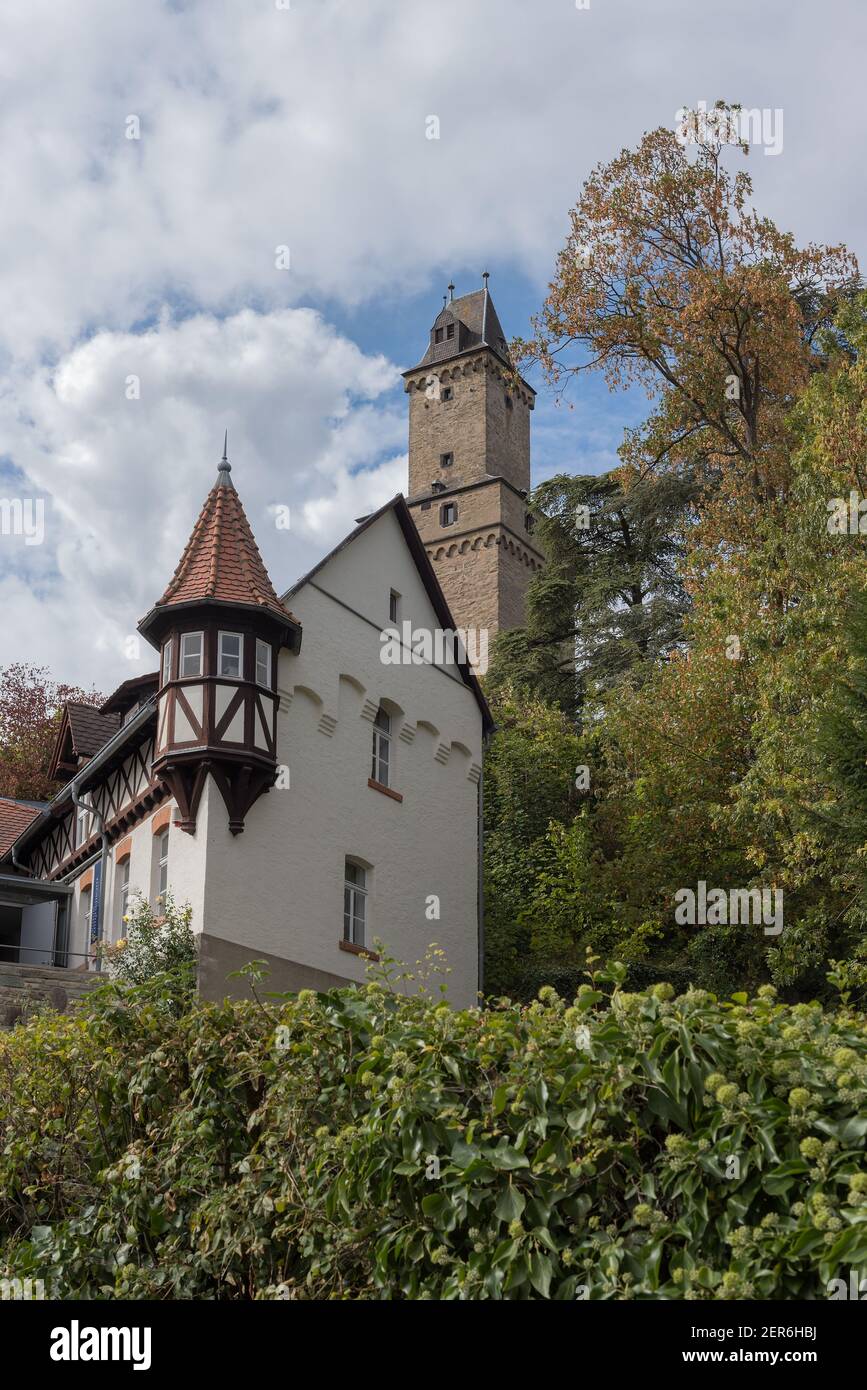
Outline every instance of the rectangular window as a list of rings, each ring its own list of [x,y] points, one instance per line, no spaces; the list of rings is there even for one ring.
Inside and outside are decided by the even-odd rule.
[[[169,830],[167,826],[157,837],[157,889],[159,901],[163,901],[168,887],[168,864],[169,842]]]
[[[188,632],[181,635],[180,660],[180,669],[179,674],[181,678],[201,676],[203,664],[203,640],[204,634],[200,632]]]
[[[453,392],[451,387],[447,387],[442,389],[441,394],[441,400],[445,402],[446,401],[450,401],[452,398]]]
[[[84,845],[90,836],[91,830],[91,813],[86,809],[80,807],[77,809],[76,822],[76,830],[75,847],[77,848]]]
[[[455,324],[449,324],[446,328],[446,338],[451,340],[454,336],[455,330]]]
[[[364,868],[347,859],[345,863],[344,904],[344,940],[359,946],[365,945],[365,934],[367,910],[367,898],[368,894],[366,872]]]
[[[399,603],[400,595],[395,591],[391,589],[389,599],[389,621],[394,624],[398,623]]]
[[[80,899],[79,919],[80,927],[80,937],[85,953],[88,948],[90,939],[92,897],[92,888],[88,887],[81,892]],[[76,965],[80,965],[84,957],[80,952],[77,956],[73,954],[72,958]]]
[[[442,328],[435,329],[435,342],[438,343],[442,342],[444,338],[444,332]]]
[[[442,505],[440,518],[442,526],[448,526],[454,524],[457,519],[457,507],[455,503],[451,502]]]
[[[236,678],[240,679],[242,675],[243,655],[243,638],[241,634],[228,632],[220,632],[218,638],[218,674],[223,677]]]
[[[270,644],[258,638],[256,644],[256,679],[257,683],[270,689],[272,682],[272,649]]]
[[[384,709],[380,706],[374,722],[371,778],[384,786],[389,786],[390,749],[391,739],[391,719]]]
[[[117,865],[118,879],[118,938],[125,937],[125,926],[124,919],[128,912],[130,889],[130,858],[128,856]]]
[[[440,467],[450,467],[454,461],[454,456],[452,452],[448,452],[440,455]]]
[[[173,639],[170,638],[165,644],[163,652],[162,680],[163,684],[167,683],[171,678],[173,650]]]

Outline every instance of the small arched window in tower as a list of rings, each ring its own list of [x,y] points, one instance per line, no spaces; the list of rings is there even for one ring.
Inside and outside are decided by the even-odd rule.
[[[453,397],[453,389],[450,387],[445,387],[441,389],[440,399],[444,402],[451,401]]]
[[[440,511],[440,524],[443,526],[449,526],[455,523],[457,519],[457,504],[453,501],[442,504]]]
[[[371,776],[374,781],[385,787],[390,785],[389,780],[391,756],[391,718],[381,705],[374,720],[372,747],[372,767]]]
[[[525,528],[528,534],[532,534],[535,529],[536,519],[534,515],[529,512],[525,514]]]

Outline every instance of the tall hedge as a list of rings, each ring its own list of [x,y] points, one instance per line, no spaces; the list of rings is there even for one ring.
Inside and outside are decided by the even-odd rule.
[[[133,990],[107,985],[75,1016],[44,1015],[0,1037],[0,1273],[44,1278],[54,1296],[96,1298],[772,1298],[825,1298],[829,1280],[867,1274],[867,1018],[844,1008],[778,1004],[771,988],[722,1003],[707,993],[657,985],[640,994],[623,993],[617,966],[592,976],[570,1006],[548,988],[530,1007],[497,1002],[481,1010],[453,1011],[434,996],[404,998],[382,980],[354,989],[255,1002],[197,1005],[170,991],[166,977]]]

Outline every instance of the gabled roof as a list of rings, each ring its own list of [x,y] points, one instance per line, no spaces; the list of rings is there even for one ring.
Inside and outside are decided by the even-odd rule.
[[[28,825],[39,816],[46,803],[26,802],[0,797],[0,859],[8,851]]]
[[[252,530],[230,476],[230,466],[225,456],[219,467],[218,478],[207,497],[176,571],[155,609],[210,600],[265,609],[282,620],[294,621],[277,596],[255,541]]]
[[[49,769],[49,777],[57,777],[61,764],[74,765],[79,758],[90,759],[115,734],[120,726],[120,715],[116,713],[102,713],[95,707],[77,702],[68,702],[63,709]]]
[[[286,602],[315,576],[320,570],[388,512],[392,512],[400,527],[416,565],[442,631],[455,631],[456,625],[435,572],[403,495],[399,494],[365,518],[335,547],[283,595]],[[458,664],[463,681],[471,690],[482,713],[484,732],[488,733],[494,729],[493,719],[480,684],[468,662]]]

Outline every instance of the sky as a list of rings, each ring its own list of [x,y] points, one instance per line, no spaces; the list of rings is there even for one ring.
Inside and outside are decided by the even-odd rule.
[[[450,279],[458,295],[480,287],[483,270],[507,335],[524,335],[542,303],[578,192],[590,171],[658,126],[675,127],[678,109],[719,98],[775,113],[776,152],[757,144],[747,158],[758,207],[802,242],[846,242],[863,260],[867,185],[861,176],[867,129],[862,73],[867,10],[864,0],[730,0],[718,6],[687,0],[259,0],[77,0],[3,0],[0,23],[0,666],[17,660],[49,667],[53,678],[108,692],[127,677],[155,668],[155,655],[136,633],[137,623],[164,591],[212,482],[227,429],[234,479],[276,587],[282,593],[370,510],[406,487],[407,417],[400,371],[419,360]],[[599,472],[613,465],[624,428],[642,418],[647,402],[585,374],[559,408],[541,379],[532,435],[534,483],[560,471]]]

